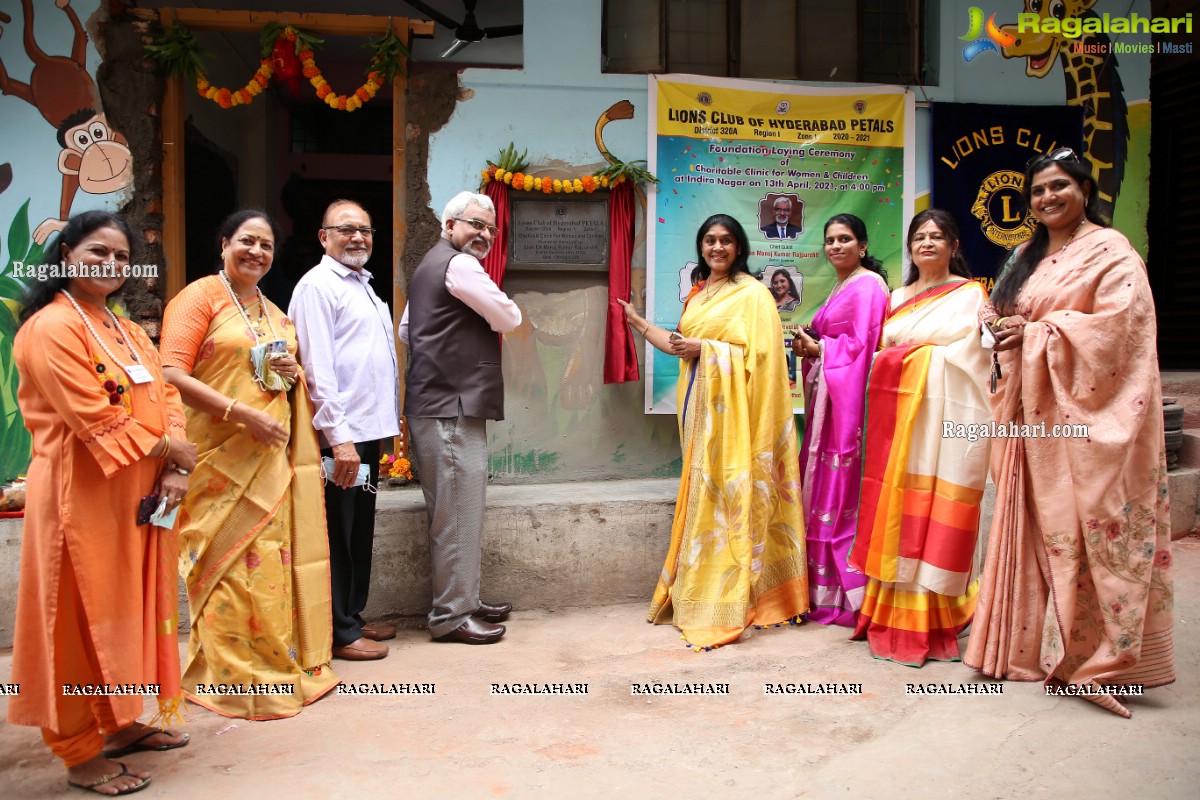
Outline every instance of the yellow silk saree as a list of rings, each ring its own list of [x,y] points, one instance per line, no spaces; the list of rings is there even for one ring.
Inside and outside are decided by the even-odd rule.
[[[781,321],[768,289],[746,275],[705,301],[702,294],[693,295],[679,322],[682,335],[703,340],[699,358],[681,361],[677,395],[683,464],[669,550],[647,618],[656,624],[673,623],[694,647],[713,647],[736,640],[747,626],[782,623],[808,610],[804,524],[801,506],[797,443],[789,394]]]

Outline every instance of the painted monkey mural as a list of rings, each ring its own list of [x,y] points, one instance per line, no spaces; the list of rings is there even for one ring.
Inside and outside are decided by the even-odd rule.
[[[1130,134],[1125,100],[1116,56],[1111,53],[1110,39],[1103,33],[1085,33],[1081,38],[1069,39],[1057,34],[1026,31],[1021,33],[1016,25],[1003,25],[1002,30],[1016,38],[1013,43],[1002,48],[1004,58],[1026,58],[1026,76],[1044,78],[1053,68],[1056,56],[1061,59],[1066,85],[1067,105],[1084,107],[1084,147],[1101,200],[1100,211],[1111,220],[1124,175]],[[1091,10],[1097,0],[1025,0],[1025,12],[1061,21],[1068,18],[1097,18]]]
[[[34,66],[26,83],[11,77],[4,64],[0,61],[0,94],[19,98],[33,106],[56,131],[61,149],[56,165],[63,178],[57,217],[47,218],[34,229],[33,238],[39,244],[66,225],[77,191],[99,195],[117,191],[131,184],[133,176],[132,157],[124,136],[110,128],[101,110],[96,86],[86,69],[87,35],[69,0],[55,0],[55,5],[65,13],[74,29],[70,56],[50,56],[37,43],[34,33],[34,10],[32,0],[22,0],[24,50]],[[12,19],[0,11],[0,37]]]

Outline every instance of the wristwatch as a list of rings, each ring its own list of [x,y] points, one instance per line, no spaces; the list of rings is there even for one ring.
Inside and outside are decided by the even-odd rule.
[[[174,471],[178,474],[182,476],[186,476],[190,475],[190,471],[184,468],[173,462],[168,464],[168,468]]]

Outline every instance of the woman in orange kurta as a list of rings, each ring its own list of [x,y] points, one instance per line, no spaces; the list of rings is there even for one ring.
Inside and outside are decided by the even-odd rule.
[[[149,783],[149,774],[111,759],[129,752],[172,749],[186,744],[187,736],[135,722],[143,710],[143,694],[157,694],[163,727],[180,701],[175,570],[178,544],[171,529],[136,523],[141,499],[156,492],[166,498],[168,511],[178,505],[187,489],[186,472],[195,466],[196,450],[185,438],[183,410],[177,392],[163,380],[158,354],[141,327],[106,310],[105,299],[125,281],[118,273],[129,263],[130,231],[123,221],[107,212],[93,211],[73,217],[56,241],[64,265],[105,272],[106,277],[60,278],[33,284],[13,347],[20,380],[17,400],[33,440],[21,561],[12,678],[23,690],[8,704],[11,723],[41,727],[44,741],[67,766],[69,784],[104,794],[133,792]]]

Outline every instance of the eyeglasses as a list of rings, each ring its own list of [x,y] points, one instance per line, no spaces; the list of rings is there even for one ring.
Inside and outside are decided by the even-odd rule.
[[[335,231],[340,235],[346,238],[352,237],[355,233],[359,233],[365,238],[373,237],[376,231],[374,227],[342,225],[340,226],[323,226],[321,230],[331,230]]]
[[[1044,154],[1037,154],[1026,163],[1025,168],[1027,170],[1039,163],[1044,162],[1068,161],[1075,162],[1080,161],[1077,155],[1070,147],[1061,147]]]
[[[481,220],[470,218],[461,218],[455,217],[454,220],[464,222],[468,224],[478,232],[482,232],[486,230],[490,232],[492,236],[496,236],[499,232],[499,228],[493,225],[487,224]]]

